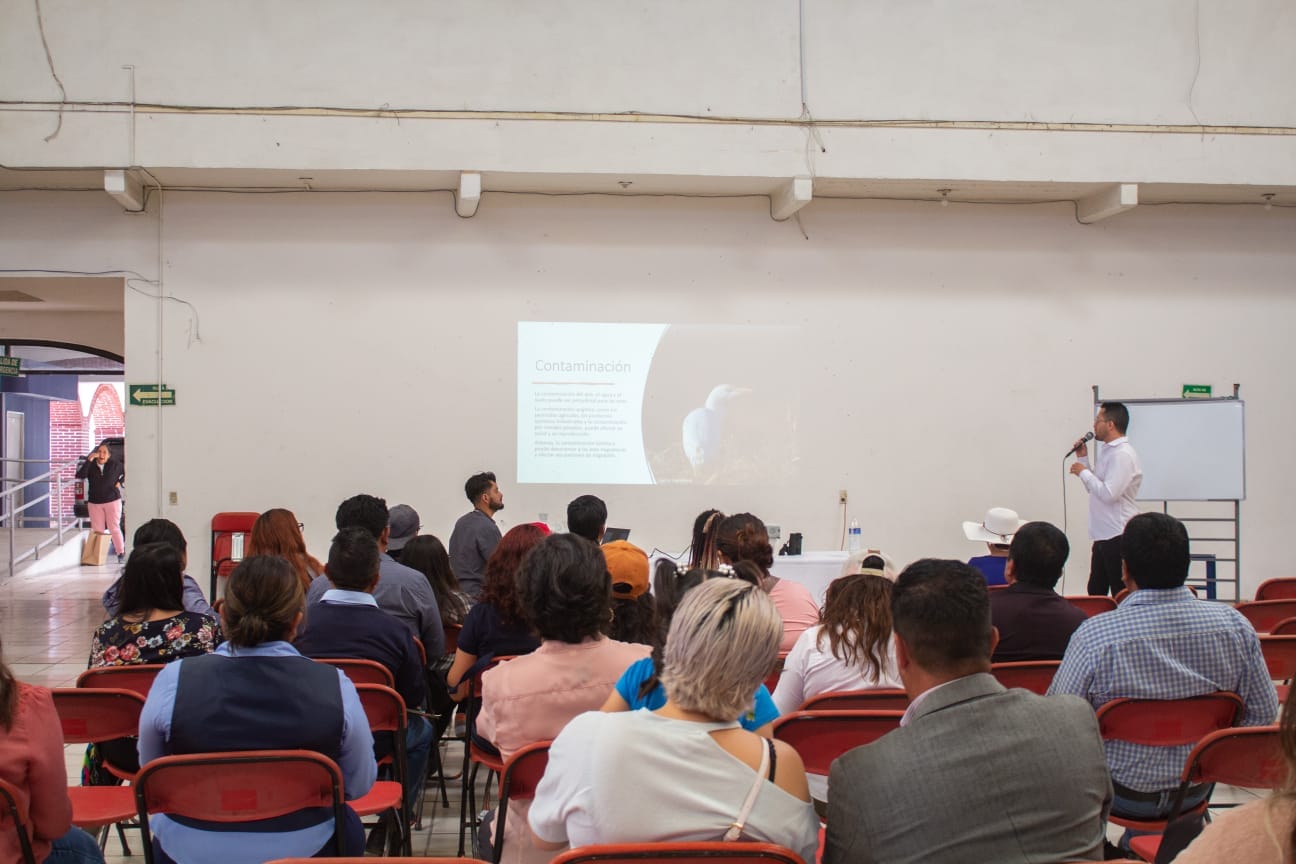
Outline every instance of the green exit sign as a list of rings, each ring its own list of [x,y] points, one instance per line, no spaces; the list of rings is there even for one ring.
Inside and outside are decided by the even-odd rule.
[[[1212,393],[1212,389],[1211,385],[1200,385],[1184,384],[1182,391],[1182,397],[1186,399],[1193,398],[1210,398]]]
[[[21,358],[4,356],[0,358],[0,376],[20,376]]]
[[[175,396],[176,392],[174,388],[160,387],[156,384],[138,385],[131,384],[129,388],[129,406],[172,406],[176,405]]]

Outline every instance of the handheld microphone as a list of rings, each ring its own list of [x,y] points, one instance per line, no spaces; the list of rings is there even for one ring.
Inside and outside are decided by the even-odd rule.
[[[1076,443],[1064,456],[1064,458],[1068,457],[1077,452],[1081,446],[1094,438],[1094,433],[1090,431],[1084,434]]]

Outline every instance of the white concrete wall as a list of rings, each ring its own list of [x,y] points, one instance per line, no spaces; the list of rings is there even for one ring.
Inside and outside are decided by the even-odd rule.
[[[193,543],[194,571],[203,573],[208,521],[214,511],[291,507],[306,524],[311,550],[324,554],[337,501],[360,490],[416,506],[427,530],[443,535],[467,505],[460,490],[467,474],[487,467],[501,475],[507,525],[559,513],[584,488],[517,486],[514,475],[515,322],[520,319],[800,324],[805,332],[801,481],[792,488],[729,489],[617,487],[595,489],[638,542],[677,551],[686,545],[691,518],[700,508],[749,509],[822,549],[838,542],[837,489],[847,487],[866,540],[905,560],[931,554],[965,557],[976,552],[958,526],[993,505],[1013,506],[1028,517],[1062,521],[1062,451],[1088,426],[1092,384],[1111,397],[1176,396],[1182,383],[1210,383],[1222,394],[1238,381],[1247,400],[1248,501],[1243,506],[1244,591],[1290,569],[1288,504],[1296,410],[1291,391],[1295,219],[1290,211],[1200,207],[1144,208],[1099,226],[1077,226],[1065,205],[1002,207],[815,201],[803,213],[809,241],[791,224],[773,224],[760,200],[715,201],[497,196],[472,221],[455,218],[445,195],[252,195],[165,193],[160,231],[166,291],[197,306],[202,342],[192,344],[186,308],[166,303],[160,333],[155,301],[128,291],[126,309],[127,381],[140,384],[161,377],[178,392],[176,407],[129,411],[132,518],[160,513],[179,522]],[[158,215],[126,216],[102,195],[0,196],[0,259],[8,266],[136,270],[152,276],[158,257]],[[1071,481],[1068,513],[1075,552],[1066,587],[1080,591],[1088,565],[1084,492]]]

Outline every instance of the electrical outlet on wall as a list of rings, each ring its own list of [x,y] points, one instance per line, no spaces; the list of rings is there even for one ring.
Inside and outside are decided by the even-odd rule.
[[[843,488],[839,490],[839,502],[843,504],[847,503],[848,499],[848,490]]]
[[[178,505],[178,491],[170,491],[168,498],[170,505]]]
[[[776,544],[781,537],[781,525],[766,524],[767,532],[771,544]]]

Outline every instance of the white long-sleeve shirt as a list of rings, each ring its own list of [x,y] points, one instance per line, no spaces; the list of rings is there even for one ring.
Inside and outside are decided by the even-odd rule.
[[[1111,539],[1122,534],[1126,523],[1140,512],[1135,498],[1140,487],[1143,475],[1140,461],[1127,437],[1123,436],[1103,445],[1099,454],[1095,454],[1095,463],[1091,468],[1086,457],[1078,460],[1086,468],[1078,475],[1089,494],[1089,537],[1095,541]]]

